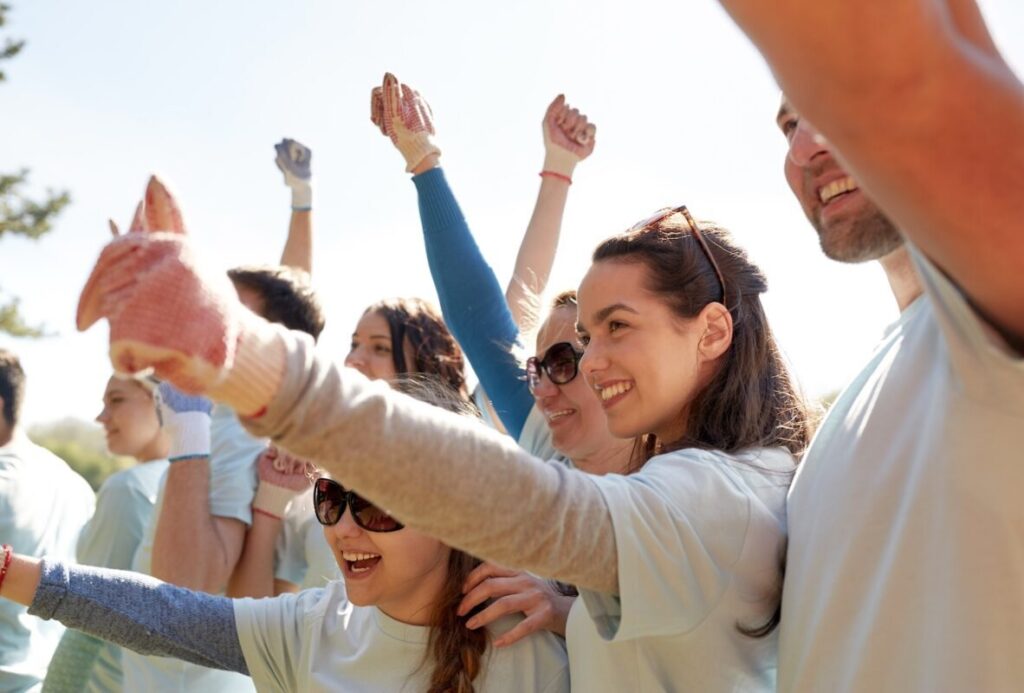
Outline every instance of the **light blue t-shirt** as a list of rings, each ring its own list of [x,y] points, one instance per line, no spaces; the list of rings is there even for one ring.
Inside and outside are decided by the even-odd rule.
[[[166,459],[143,463],[116,473],[107,478],[98,492],[95,513],[83,530],[77,543],[77,561],[81,564],[124,570],[131,568],[134,555],[142,539],[153,512],[162,478],[168,466]],[[121,658],[121,648],[78,631],[68,630],[64,634],[51,663],[43,690],[58,691],[83,688],[89,693],[118,693],[123,689]]]
[[[32,556],[48,556],[72,562],[75,557],[75,546],[82,528],[94,512],[95,496],[89,484],[57,456],[32,442],[24,434],[16,433],[11,442],[0,448],[0,535],[17,553]],[[8,600],[0,600],[0,693],[37,690],[45,676],[50,659],[65,628],[55,621],[43,621],[27,614],[27,609]]]
[[[211,414],[210,511],[213,516],[236,519],[251,525],[251,507],[257,484],[256,460],[266,445],[266,440],[254,438],[245,431],[231,409],[217,404]],[[237,673],[220,671],[166,658],[145,656],[125,650],[122,655],[125,691],[186,691],[190,693],[228,693],[253,690],[252,680]],[[156,508],[133,562],[133,571],[151,574],[152,552],[165,486],[162,481]]]

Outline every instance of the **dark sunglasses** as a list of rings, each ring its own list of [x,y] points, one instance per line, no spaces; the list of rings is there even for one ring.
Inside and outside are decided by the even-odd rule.
[[[728,309],[726,286],[724,277],[714,257],[706,240],[685,205],[674,208],[664,208],[648,218],[631,227],[630,232],[641,230],[654,225],[678,213],[683,215],[690,231],[708,260],[719,282],[722,294],[721,303]]]
[[[393,532],[405,527],[392,517],[352,491],[346,489],[333,479],[319,478],[314,482],[313,493],[314,508],[317,520],[324,526],[332,526],[338,524],[347,506],[351,511],[356,525],[369,532]]]
[[[531,357],[526,360],[526,373],[528,385],[532,392],[539,386],[542,372],[546,374],[553,384],[563,385],[573,380],[578,375],[578,365],[582,355],[570,342],[562,342],[552,345],[545,353],[543,358]]]

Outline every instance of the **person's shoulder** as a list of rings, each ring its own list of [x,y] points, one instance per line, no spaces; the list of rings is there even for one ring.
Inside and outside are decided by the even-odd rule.
[[[530,690],[545,691],[568,690],[568,658],[564,639],[546,630],[539,630],[506,647],[492,648],[488,658],[489,676],[500,678],[503,688],[509,690]],[[512,629],[525,618],[521,614],[508,614],[492,622],[487,628],[492,639]]]

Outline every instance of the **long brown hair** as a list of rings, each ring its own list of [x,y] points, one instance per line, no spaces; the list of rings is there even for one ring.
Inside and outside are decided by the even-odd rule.
[[[789,372],[769,326],[760,297],[767,288],[765,276],[723,227],[703,222],[698,226],[723,276],[728,295],[728,308],[733,320],[733,341],[718,371],[691,404],[684,434],[679,440],[659,441],[654,435],[643,436],[638,452],[644,462],[657,452],[689,447],[735,452],[751,447],[782,447],[799,457],[809,442],[811,427],[807,407]],[[709,260],[680,215],[673,215],[648,226],[611,238],[598,245],[592,261],[637,262],[646,266],[647,288],[660,298],[680,318],[693,318],[707,305],[722,298],[722,287]]]
[[[413,372],[435,376],[442,383],[468,401],[469,397],[465,374],[465,362],[461,349],[448,329],[439,312],[433,305],[419,298],[392,298],[380,301],[368,307],[364,314],[376,313],[386,320],[390,329],[393,363],[397,374],[402,377],[410,372],[406,362],[406,338],[411,348]]]

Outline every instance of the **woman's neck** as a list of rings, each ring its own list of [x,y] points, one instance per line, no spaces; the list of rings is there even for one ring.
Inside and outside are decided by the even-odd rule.
[[[577,468],[585,472],[596,475],[602,475],[611,473],[624,474],[628,473],[633,454],[634,444],[633,439],[612,439],[611,443],[596,451],[592,454],[571,458],[573,465]]]

